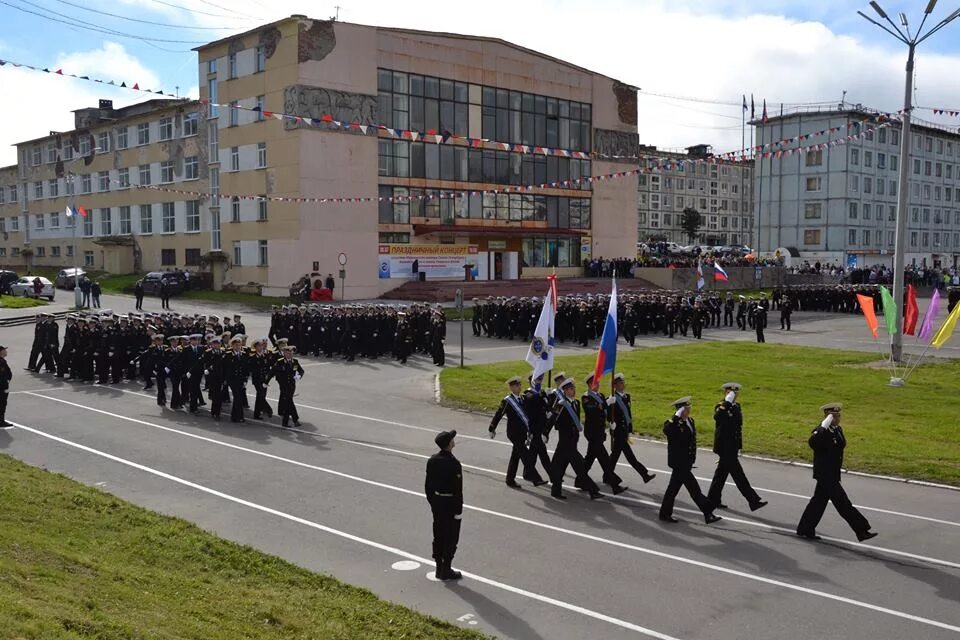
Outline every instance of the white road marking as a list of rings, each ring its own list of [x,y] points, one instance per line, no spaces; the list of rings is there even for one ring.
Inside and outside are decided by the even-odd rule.
[[[398,571],[411,571],[419,569],[422,565],[418,562],[410,560],[401,560],[394,562],[391,566],[391,568]]]
[[[423,459],[430,459],[427,455],[345,438],[289,427],[285,427],[261,420],[246,418],[247,422],[261,424],[269,428],[319,437],[367,448]],[[934,564],[960,569],[960,563],[889,548],[822,535],[823,540],[848,547],[859,548]],[[779,532],[794,535],[795,530],[758,521],[743,519],[725,515],[724,519],[730,522],[755,527],[774,532]],[[615,496],[606,496],[615,500],[635,503],[659,508],[659,503],[621,495]],[[463,468],[505,477],[505,473],[493,469],[462,463]],[[701,515],[699,510],[675,506],[675,511]],[[154,397],[140,392],[121,390],[125,393],[152,399]],[[872,510],[898,515],[902,514],[879,509]],[[69,402],[53,398],[49,399],[69,404]],[[937,521],[952,525],[957,524],[947,521]],[[790,496],[803,497],[796,494],[785,494]],[[777,492],[766,490],[772,494]]]
[[[697,567],[827,599],[960,633],[960,627],[942,622],[846,597],[774,579],[676,555],[536,521],[473,505],[464,504],[464,509],[563,534]],[[51,397],[34,394],[39,397],[127,421],[232,449],[324,473],[338,477],[416,497],[421,500],[423,493],[288,458],[168,427]],[[85,447],[35,429],[30,428],[29,431],[64,442],[73,446]],[[95,453],[111,456],[92,449]]]
[[[297,407],[362,420],[404,428],[432,433],[440,432],[441,428],[431,428],[378,418],[298,403]],[[931,517],[868,506],[857,504],[858,508],[864,510],[951,526],[960,527],[960,523]],[[457,438],[497,444],[504,446],[512,446],[509,442],[458,433]],[[754,487],[760,491],[805,500],[810,500],[808,496],[761,487]],[[659,473],[669,475],[670,471],[651,467],[650,470]],[[628,468],[629,463],[619,462],[617,466]],[[713,478],[697,477],[701,481],[710,482]],[[725,486],[735,486],[732,481],[728,481]],[[276,398],[269,398],[270,401],[277,402]]]
[[[227,501],[284,519],[419,563],[434,566],[434,562],[409,552],[368,539],[281,511],[240,498],[109,453],[71,441],[19,423],[14,423],[18,428],[34,434],[168,480]],[[461,570],[464,577],[472,579],[486,585],[576,613],[660,640],[680,640],[675,637],[583,607]]]

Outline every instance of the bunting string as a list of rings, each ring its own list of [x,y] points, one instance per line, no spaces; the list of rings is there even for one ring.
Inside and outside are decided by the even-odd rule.
[[[198,102],[205,106],[256,113],[266,119],[286,120],[299,125],[354,131],[367,135],[370,130],[381,132],[394,139],[439,144],[450,144],[527,154],[582,159],[593,159],[627,161],[646,161],[649,156],[641,154],[625,155],[590,152],[498,141],[487,138],[475,138],[457,135],[445,130],[439,131],[432,129],[423,132],[415,130],[395,128],[372,122],[363,123],[338,120],[329,114],[315,117],[266,110],[256,106],[250,107],[232,103],[224,104],[202,99]],[[750,160],[759,155],[769,157],[765,152],[793,144],[831,135],[844,130],[844,127],[833,127],[816,132],[790,137],[751,147],[713,156],[721,160],[742,162]],[[74,74],[58,69],[53,70],[8,60],[0,59],[0,67],[9,64],[16,68],[21,68],[167,97],[178,97],[173,93],[139,87],[139,83],[109,81]],[[871,120],[849,122],[845,128],[849,131],[864,125]],[[894,118],[892,114],[879,114],[880,121]]]
[[[123,187],[200,198],[251,201],[263,201],[302,204],[335,204],[392,203],[455,199],[482,196],[486,194],[532,194],[549,189],[578,189],[582,186],[635,176],[673,170],[683,170],[687,163],[700,164],[719,164],[732,161],[713,156],[707,158],[681,159],[647,158],[643,166],[635,169],[573,179],[531,185],[505,186],[493,189],[473,190],[432,190],[427,187],[421,195],[393,196],[311,197],[213,193],[208,192],[178,189],[156,185],[136,185],[122,184],[117,179],[112,182]],[[791,149],[765,152],[761,157],[765,159],[780,159],[817,150],[827,151],[862,138],[877,128],[891,126],[889,122],[874,128],[869,128],[833,141]]]

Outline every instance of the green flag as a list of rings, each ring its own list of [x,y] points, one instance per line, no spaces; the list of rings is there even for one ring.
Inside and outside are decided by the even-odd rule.
[[[883,312],[888,334],[893,336],[896,332],[896,325],[898,309],[889,290],[885,286],[880,286],[880,291],[882,300]]]

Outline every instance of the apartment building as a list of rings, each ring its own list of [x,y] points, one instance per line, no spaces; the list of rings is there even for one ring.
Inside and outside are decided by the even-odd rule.
[[[197,101],[158,99],[115,110],[109,101],[75,112],[75,129],[18,144],[18,165],[0,169],[0,266],[77,266],[117,273],[173,268],[199,269],[204,255],[211,249],[209,204],[201,197],[137,188],[149,186],[203,193],[208,191],[206,130],[201,126],[201,106]],[[66,216],[68,206],[87,215]]]
[[[899,122],[867,108],[843,108],[823,111],[792,113],[769,119],[768,123],[755,123],[760,144],[835,129],[829,136],[818,136],[800,144],[827,143],[855,136],[854,140],[805,153],[759,160],[755,176],[760,251],[771,251],[779,247],[796,248],[801,256],[855,266],[893,263],[899,183],[901,130]],[[913,119],[909,160],[906,254],[907,265],[954,266],[960,257],[960,135],[956,130]]]
[[[637,218],[638,237],[640,241],[661,240],[690,244],[690,239],[681,224],[684,209],[695,209],[701,216],[701,225],[694,241],[699,244],[717,245],[742,244],[750,245],[753,231],[753,163],[714,159],[710,145],[695,145],[683,152],[660,150],[653,146],[642,146],[640,156],[640,167],[651,171],[641,174],[638,181]]]
[[[443,269],[445,254],[464,254],[478,278],[505,279],[540,276],[556,266],[561,274],[579,272],[580,259],[594,255],[632,255],[636,240],[635,177],[592,183],[567,181],[629,169],[628,163],[607,156],[636,154],[636,89],[607,77],[497,39],[352,24],[295,16],[198,48],[201,100],[227,105],[207,112],[210,188],[221,196],[211,202],[212,242],[230,257],[226,280],[263,283],[267,292],[280,292],[305,272],[337,273],[341,253],[346,260],[346,298],[373,298],[422,272],[462,277],[462,268]],[[408,255],[415,268],[400,271],[382,256]],[[371,198],[362,202],[300,202],[299,198]],[[553,186],[506,194],[508,187],[553,182]],[[580,157],[543,152],[543,148],[576,151]],[[300,115],[303,120],[277,119],[272,113]],[[267,200],[244,200],[245,195],[267,196]],[[354,124],[345,128],[328,120]]]

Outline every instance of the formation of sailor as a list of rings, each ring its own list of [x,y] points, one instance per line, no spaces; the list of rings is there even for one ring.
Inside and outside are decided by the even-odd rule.
[[[382,304],[326,305],[310,304],[273,307],[268,337],[274,345],[282,338],[297,346],[301,354],[317,357],[338,358],[353,362],[357,357],[375,359],[389,355],[404,365],[412,355],[419,353],[431,356],[434,364],[442,367],[445,361],[444,342],[446,335],[446,320],[443,309],[438,305],[417,304],[397,306]]]
[[[739,306],[729,293],[722,297],[719,292],[703,292],[652,290],[641,290],[618,295],[618,334],[633,347],[639,335],[691,336],[701,340],[705,331],[734,326],[734,312],[737,318],[737,326],[745,330],[755,326],[754,318],[769,309],[770,302],[764,294],[756,298],[740,297]],[[472,327],[474,336],[526,341],[531,340],[541,311],[542,300],[536,297],[489,298],[483,300],[474,298]],[[573,342],[584,347],[602,334],[609,303],[609,295],[572,295],[558,297],[555,328],[557,342]],[[764,316],[763,329],[767,325]]]

